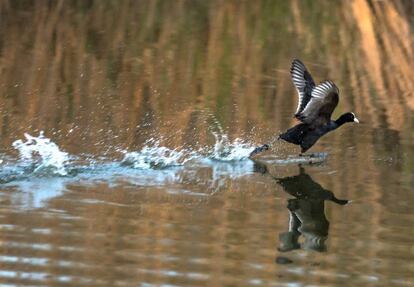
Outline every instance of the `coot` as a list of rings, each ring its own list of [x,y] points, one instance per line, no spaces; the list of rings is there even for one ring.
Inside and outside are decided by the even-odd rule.
[[[318,139],[327,133],[336,129],[345,123],[350,122],[360,123],[353,112],[344,113],[336,120],[331,120],[331,116],[339,101],[339,91],[335,84],[331,81],[325,81],[317,85],[303,63],[299,59],[294,59],[292,63],[291,70],[292,80],[298,92],[298,105],[294,116],[301,122],[280,135],[277,139],[282,139],[288,142],[301,146],[301,153],[305,152],[315,144]],[[270,144],[265,144],[256,148],[251,152],[249,157],[252,157],[270,148]]]
[[[300,60],[294,58],[291,68],[291,75],[293,83],[297,90],[299,96],[297,109],[294,116],[301,122],[280,135],[279,138],[291,143],[301,146],[301,153],[305,152],[315,144],[318,139],[327,133],[336,129],[345,123],[350,122],[360,123],[353,113],[349,112],[342,114],[337,120],[331,120],[331,116],[339,101],[339,91],[335,84],[331,81],[324,81],[317,86],[305,66]]]

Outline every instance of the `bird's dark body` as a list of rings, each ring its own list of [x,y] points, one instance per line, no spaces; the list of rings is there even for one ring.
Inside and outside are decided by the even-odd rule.
[[[332,81],[325,81],[317,85],[315,83],[305,66],[300,60],[294,59],[290,70],[293,83],[298,93],[298,105],[294,117],[301,122],[295,126],[280,134],[278,138],[301,147],[301,152],[304,153],[316,143],[318,139],[327,133],[334,130],[348,122],[359,122],[353,113],[350,112],[342,114],[338,119],[332,121],[331,116],[339,101],[339,90]],[[265,150],[269,150],[269,145],[264,145],[253,150],[250,156],[253,156]]]
[[[301,123],[289,129],[285,132],[279,135],[279,139],[280,138],[290,143],[298,145],[301,147],[301,152],[303,153],[307,151],[311,147],[315,144],[318,139],[327,133],[337,128],[338,126],[334,121],[330,121],[330,122],[324,125],[313,127],[310,125],[305,123]]]

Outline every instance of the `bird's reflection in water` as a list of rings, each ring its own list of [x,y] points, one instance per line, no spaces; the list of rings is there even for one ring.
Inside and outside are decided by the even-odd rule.
[[[334,194],[330,191],[325,189],[311,178],[305,171],[303,167],[299,166],[299,173],[298,175],[281,178],[273,177],[279,185],[283,187],[283,190],[294,197],[287,200],[287,208],[289,212],[289,226],[288,231],[279,234],[280,241],[278,250],[284,252],[302,248],[306,250],[312,250],[320,252],[326,251],[326,241],[328,236],[329,222],[325,215],[325,206],[324,202],[328,200],[340,205],[348,204],[348,200],[343,200],[336,198]],[[259,163],[255,163],[255,171],[263,174],[268,173],[266,165]],[[299,242],[301,234],[303,237],[302,243]]]

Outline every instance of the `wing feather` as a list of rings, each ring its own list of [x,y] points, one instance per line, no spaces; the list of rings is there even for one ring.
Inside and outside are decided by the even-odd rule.
[[[330,121],[331,116],[338,103],[339,99],[339,90],[333,82],[329,81],[325,81],[320,84],[313,89],[310,100],[303,110],[296,117],[301,121],[305,123],[317,125],[320,124],[324,124]]]
[[[314,89],[315,85],[314,81],[303,63],[297,59],[293,59],[291,67],[291,75],[293,83],[297,90],[298,94],[298,105],[295,114],[295,116],[301,113],[310,100],[311,98],[312,90]]]

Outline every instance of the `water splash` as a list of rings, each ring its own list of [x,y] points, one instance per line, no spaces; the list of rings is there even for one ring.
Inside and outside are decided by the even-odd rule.
[[[184,165],[188,161],[198,157],[197,153],[190,150],[184,149],[171,149],[165,146],[161,146],[159,140],[151,139],[145,143],[144,147],[140,151],[134,152],[128,152],[124,151],[124,157],[121,163],[124,166],[131,166],[137,169],[160,169],[168,167],[176,166],[180,166]]]
[[[246,142],[241,139],[237,138],[231,143],[226,134],[221,134],[214,132],[212,132],[215,138],[215,143],[214,148],[211,155],[211,158],[216,160],[223,161],[239,161],[247,159],[252,151],[256,146]]]
[[[189,149],[179,149],[181,148],[171,149],[161,145],[159,139],[151,139],[145,143],[144,147],[139,151],[132,152],[122,151],[124,153],[124,157],[121,163],[124,166],[130,166],[137,169],[161,169],[174,166],[182,166],[191,160],[194,163],[200,162],[205,163],[206,161],[213,160],[226,162],[237,161],[242,161],[248,158],[255,146],[238,138],[231,142],[226,134],[220,133],[212,132],[215,138],[215,143],[212,148],[207,146],[203,147],[196,151]]]
[[[152,179],[157,186],[163,182],[174,182],[179,183],[183,179],[174,176],[182,171],[172,167],[182,167],[189,173],[200,167],[212,168],[216,170],[215,174],[226,177],[237,174],[237,178],[243,174],[248,174],[251,168],[246,160],[255,146],[240,139],[230,141],[227,135],[220,129],[216,132],[212,132],[215,138],[214,146],[204,146],[197,150],[182,147],[170,148],[161,144],[163,138],[153,138],[147,141],[141,150],[132,152],[118,149],[124,156],[120,160],[103,156],[82,154],[75,157],[61,150],[58,145],[45,136],[43,132],[36,136],[25,133],[24,138],[14,141],[12,145],[19,153],[18,158],[7,156],[0,156],[0,184],[6,184],[34,179],[39,176],[45,177],[62,176],[92,181],[97,178],[106,181],[111,177],[132,178],[135,185],[149,185]],[[234,170],[239,161],[242,166]],[[164,171],[169,172],[169,176],[165,177]],[[140,176],[135,175],[138,169]],[[226,165],[224,168],[221,163]]]
[[[41,131],[38,137],[32,136],[26,132],[24,135],[27,141],[19,140],[14,141],[12,145],[19,153],[19,159],[24,166],[31,167],[33,168],[32,172],[37,173],[50,173],[63,176],[68,175],[65,166],[69,160],[69,156],[67,152],[61,151],[57,145],[48,138],[44,136],[43,131]]]
[[[0,184],[5,187],[22,191],[13,196],[22,208],[36,208],[44,206],[51,199],[61,195],[66,191],[68,184],[79,184],[84,185],[104,182],[112,187],[117,185],[138,187],[159,186],[168,186],[168,192],[182,194],[201,196],[211,195],[223,189],[230,181],[252,173],[252,162],[246,160],[254,146],[239,139],[230,141],[225,133],[218,132],[214,134],[216,140],[214,146],[204,146],[197,150],[181,148],[169,148],[161,144],[162,138],[153,138],[146,142],[141,150],[131,152],[120,150],[124,157],[120,160],[105,156],[80,154],[75,157],[63,151],[52,141],[41,132],[37,137],[24,133],[24,139],[16,140],[12,145],[19,153],[18,157],[0,155]],[[200,169],[212,171],[204,174],[201,179],[198,173]]]

